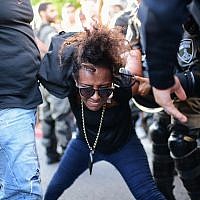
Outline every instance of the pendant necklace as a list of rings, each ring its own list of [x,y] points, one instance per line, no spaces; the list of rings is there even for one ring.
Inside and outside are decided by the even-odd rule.
[[[81,107],[82,121],[83,131],[86,142],[90,151],[89,156],[88,168],[89,168],[90,175],[92,174],[93,162],[93,156],[95,152],[95,150],[99,137],[101,130],[103,120],[106,107],[106,105],[103,106],[100,120],[98,131],[93,145],[91,146],[89,143],[88,138],[86,132],[85,126],[84,113],[83,102],[81,99]]]
[[[17,0],[18,5],[21,5],[23,2],[23,0]]]

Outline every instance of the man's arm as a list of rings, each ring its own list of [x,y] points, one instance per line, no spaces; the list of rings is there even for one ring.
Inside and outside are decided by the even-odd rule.
[[[144,41],[144,48],[146,56],[148,67],[150,82],[153,88],[153,92],[155,97],[156,102],[162,106],[168,114],[173,116],[182,122],[184,122],[188,119],[176,109],[171,98],[171,93],[175,93],[180,100],[185,100],[186,96],[184,91],[179,81],[174,76],[174,66],[176,62],[179,43],[181,39],[183,30],[182,29],[182,25],[188,14],[187,6],[188,0],[173,0],[169,1],[153,0],[143,0],[143,1],[140,7],[139,14],[142,26],[142,33]]]
[[[188,14],[186,6],[188,1],[184,0],[173,0],[169,1],[155,0],[143,0],[140,7],[139,12],[139,16],[141,21],[142,27],[142,33],[144,41],[144,48],[146,56],[149,69],[150,81],[151,85],[159,89],[166,89],[174,85],[174,81],[173,74],[174,70],[173,67],[177,57],[177,53],[183,30],[182,29],[182,25]]]

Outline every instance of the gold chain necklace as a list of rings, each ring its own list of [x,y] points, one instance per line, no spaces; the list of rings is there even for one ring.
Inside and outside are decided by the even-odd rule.
[[[102,110],[99,126],[97,134],[93,145],[91,146],[89,143],[88,138],[86,133],[85,124],[84,115],[83,102],[81,99],[81,109],[82,113],[81,111],[82,117],[82,123],[84,135],[86,142],[90,151],[90,157],[89,161],[88,166],[90,172],[90,176],[92,174],[93,162],[93,157],[95,150],[99,137],[101,130],[103,120],[106,107],[106,105],[104,105]]]

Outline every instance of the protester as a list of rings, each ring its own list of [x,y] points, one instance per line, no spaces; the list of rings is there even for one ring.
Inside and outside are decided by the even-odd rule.
[[[66,32],[80,32],[82,30],[82,26],[81,26],[76,7],[72,4],[70,3],[66,3],[62,8],[62,18],[61,25],[62,29]]]
[[[50,45],[51,39],[58,31],[56,28],[56,22],[58,15],[58,13],[55,6],[50,2],[44,2],[46,3],[41,3],[38,8],[38,12],[41,18],[41,21],[42,23],[37,32],[37,36],[42,42],[48,46]]]
[[[0,60],[1,71],[0,78],[0,134],[0,199],[11,199],[42,200],[42,194],[40,180],[40,170],[36,148],[34,128],[35,128],[36,116],[36,108],[42,101],[38,83],[36,76],[38,72],[40,63],[40,58],[39,51],[35,42],[33,31],[30,24],[33,18],[33,14],[31,4],[29,0],[24,1],[16,0],[18,1],[9,0],[1,2],[0,13],[0,39],[1,43]]]
[[[121,57],[128,48],[120,30],[116,29],[108,29],[97,25],[90,30],[87,30],[72,37],[65,41],[62,51],[61,58],[64,67],[59,69],[55,69],[49,65],[44,61],[41,67],[40,76],[41,83],[54,94],[63,97],[68,95],[72,109],[75,115],[80,133],[77,137],[71,140],[67,148],[58,168],[51,181],[46,191],[45,200],[52,199],[58,199],[65,189],[69,188],[78,177],[88,168],[91,175],[95,163],[103,160],[108,162],[115,166],[124,179],[133,195],[137,199],[147,200],[165,199],[157,189],[152,178],[145,152],[142,145],[136,135],[135,130],[131,121],[131,111],[129,105],[129,100],[136,91],[138,86],[130,75],[126,75],[127,71],[120,69],[121,75],[118,69],[126,64]],[[139,74],[137,66],[134,73]],[[52,83],[56,82],[56,88]],[[57,71],[56,79],[54,72]]]

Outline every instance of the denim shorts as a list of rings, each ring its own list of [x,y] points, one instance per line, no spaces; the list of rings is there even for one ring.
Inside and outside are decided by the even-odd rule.
[[[29,109],[29,110],[17,108],[13,108],[9,109],[0,109],[0,199],[6,199],[19,200],[23,199],[30,200],[42,200],[42,195],[39,164],[38,159],[38,155],[36,149],[35,134],[34,134],[36,114],[36,109]]]

